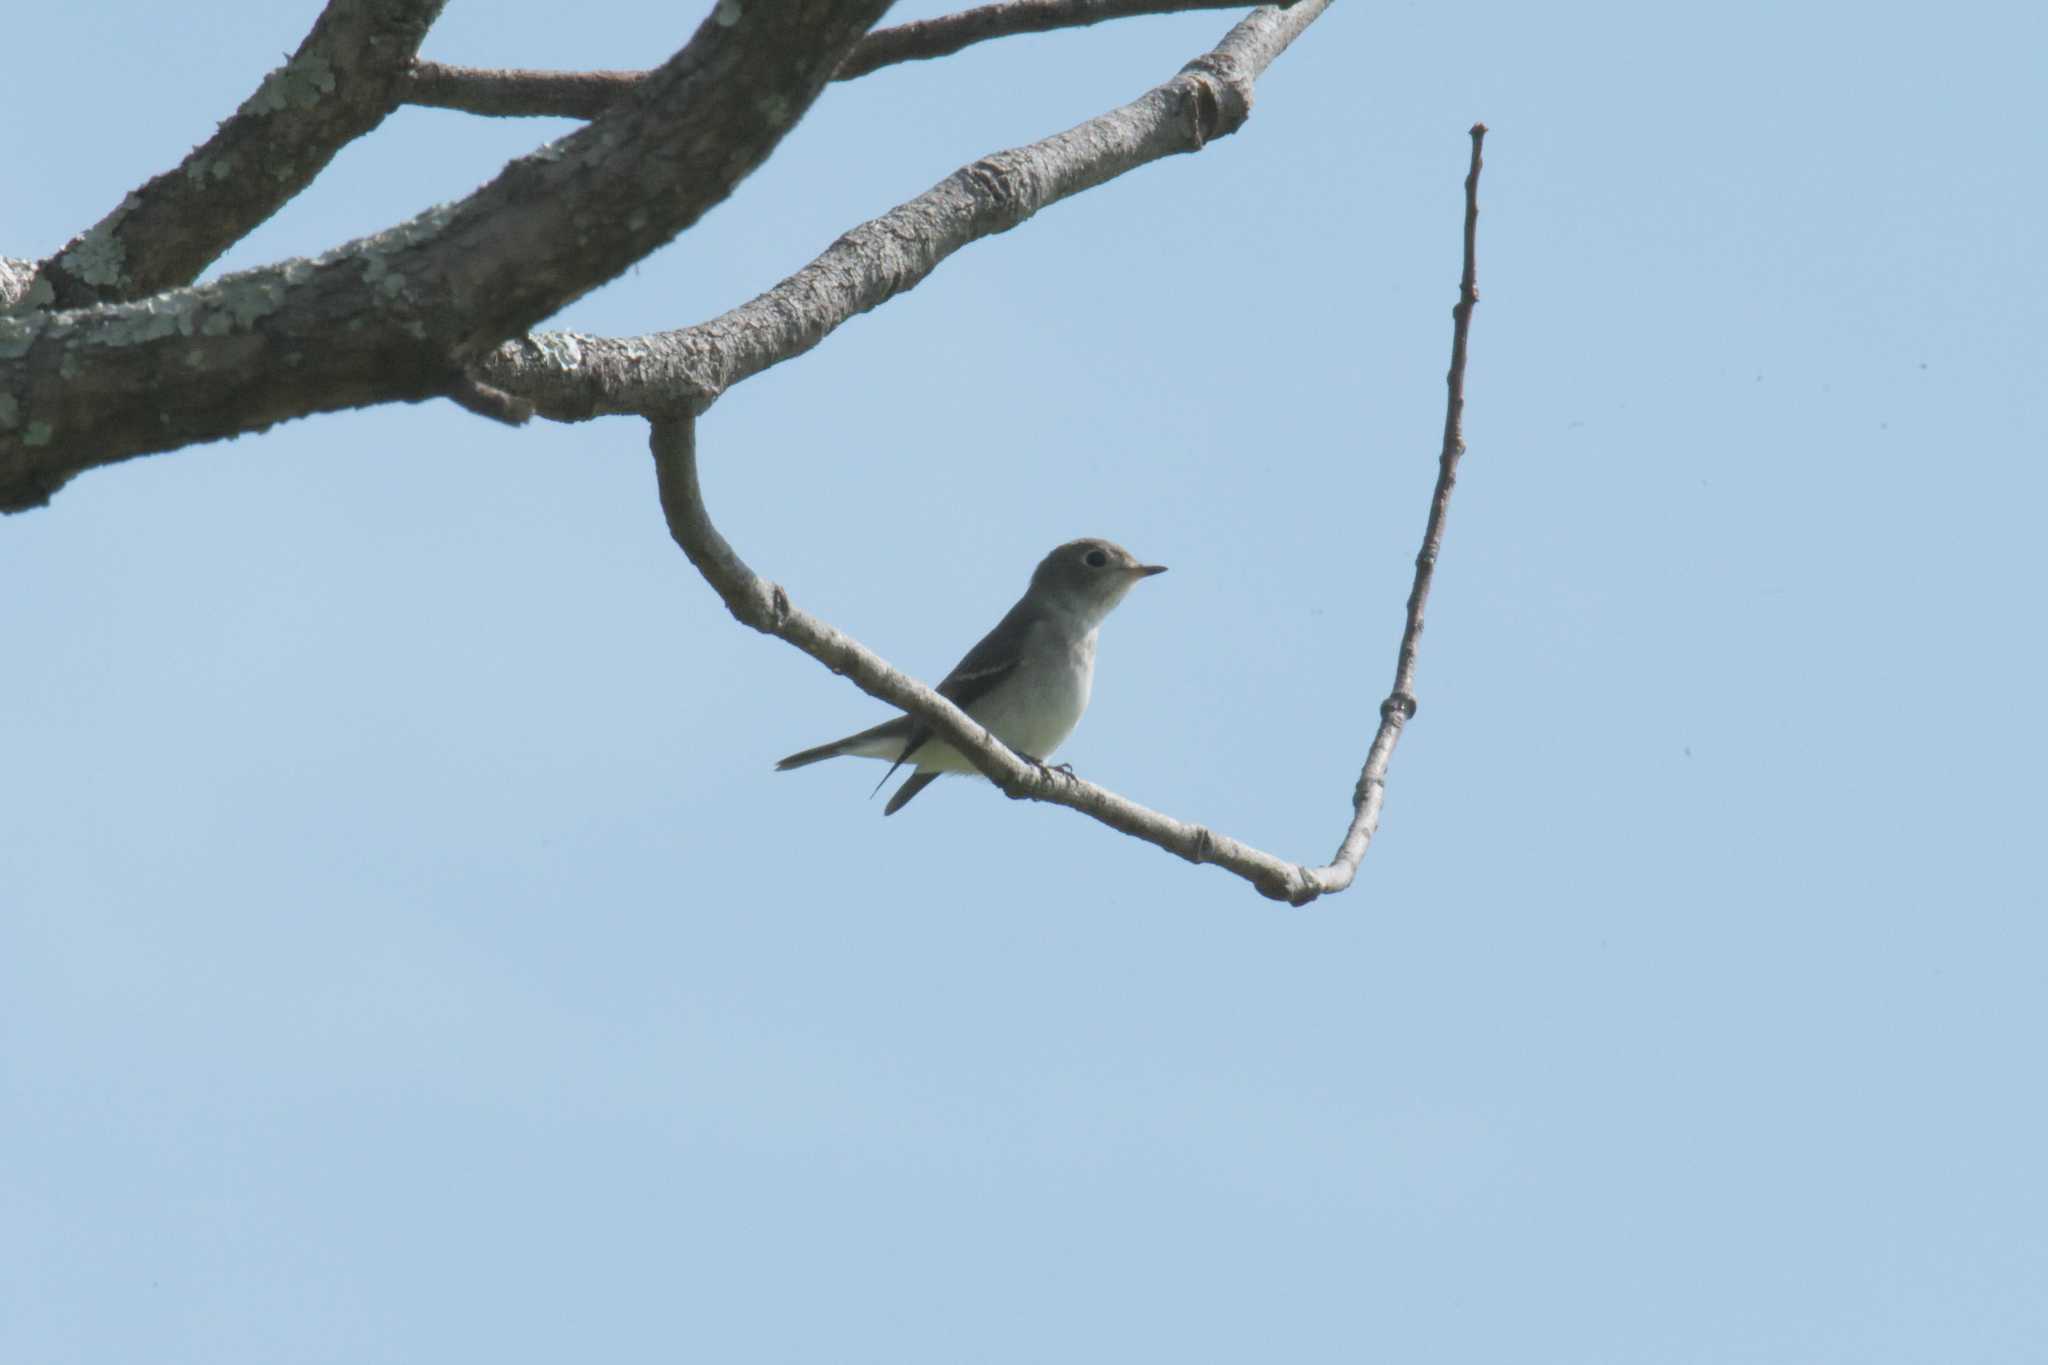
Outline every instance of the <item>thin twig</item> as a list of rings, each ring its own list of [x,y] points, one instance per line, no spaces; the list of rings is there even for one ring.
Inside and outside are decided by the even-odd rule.
[[[1481,122],[1470,129],[1472,146],[1465,192],[1462,268],[1458,303],[1453,308],[1454,327],[1451,360],[1447,378],[1447,401],[1439,467],[1407,607],[1392,691],[1380,706],[1381,721],[1354,791],[1354,818],[1330,866],[1322,871],[1340,874],[1347,885],[1376,832],[1390,760],[1407,720],[1417,712],[1414,680],[1425,605],[1431,586],[1459,461],[1465,449],[1462,433],[1465,372],[1471,316],[1477,301],[1476,266],[1477,191],[1486,126]]]
[[[971,45],[997,38],[1087,26],[1114,19],[1145,15],[1246,7],[1245,0],[1005,0],[997,3],[875,31],[864,38],[832,76],[833,81],[847,81],[898,64],[950,55]],[[475,68],[422,60],[415,63],[403,97],[405,102],[490,117],[548,116],[591,119],[636,87],[647,73],[636,71],[563,71]]]
[[[834,75],[836,81],[850,80],[893,64],[951,55],[970,45],[995,38],[1092,25],[1104,21],[1141,15],[1246,7],[1245,0],[1007,0],[952,14],[907,23],[871,33],[853,51]]]

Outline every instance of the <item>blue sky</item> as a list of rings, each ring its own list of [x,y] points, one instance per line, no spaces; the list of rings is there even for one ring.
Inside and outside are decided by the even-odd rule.
[[[1060,757],[1129,796],[1295,858],[1328,858],[1388,677],[1440,425],[1467,126],[1490,123],[1465,465],[1382,831],[1354,890],[1298,912],[1062,811],[949,778],[885,823],[869,763],[772,773],[775,757],[880,719],[881,708],[788,647],[735,627],[664,534],[641,424],[623,419],[506,431],[441,403],[330,417],[82,476],[46,510],[1,522],[0,1039],[0,1358],[38,1362],[650,1357],[762,1360],[2024,1361],[2048,1334],[2048,1111],[2038,1079],[2048,971],[2038,864],[2044,413],[2038,11],[2019,7],[1467,8],[1342,4],[1276,64],[1242,133],[1060,205],[720,401],[699,428],[710,507],[752,565],[896,663],[936,679],[1066,537],[1105,534],[1174,572],[1141,586],[1106,628],[1093,708]],[[1166,78],[1231,22],[1201,13],[1004,42],[833,89],[769,164],[687,237],[555,321],[612,335],[688,324],[740,301],[975,156],[1063,129]],[[0,251],[42,256],[200,140],[302,36],[311,5],[184,11],[114,2],[24,12],[0,139],[18,191],[0,202]],[[462,194],[565,125],[406,110],[357,145],[223,268],[316,251]],[[453,4],[425,53],[472,65],[646,66],[687,37],[695,11]]]

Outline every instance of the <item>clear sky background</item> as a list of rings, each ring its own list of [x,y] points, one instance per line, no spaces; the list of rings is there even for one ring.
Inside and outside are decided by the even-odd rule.
[[[889,1361],[2022,1362],[2048,1342],[2048,945],[2041,891],[2044,154],[2039,6],[1343,4],[1272,68],[1243,132],[1060,205],[720,402],[700,427],[710,507],[754,567],[897,663],[936,679],[1012,600],[1047,547],[1092,533],[1167,565],[1106,627],[1093,708],[1061,757],[1131,797],[1297,859],[1330,856],[1390,669],[1438,443],[1468,125],[1490,123],[1465,465],[1381,835],[1350,892],[1295,911],[1076,816],[953,777],[886,822],[868,762],[772,773],[773,759],[887,714],[799,653],[734,625],[665,535],[639,421],[502,429],[441,403],[332,416],[86,475],[0,537],[0,1359],[15,1362]],[[710,317],[978,155],[1059,131],[1166,79],[1236,17],[1202,13],[1002,42],[832,89],[774,159],[698,229],[551,324],[628,335]],[[316,6],[119,4],[31,5],[10,18],[0,251],[42,256],[203,138],[301,38]],[[225,263],[315,252],[466,192],[566,125],[402,111]],[[699,9],[455,2],[425,53],[478,65],[642,67],[675,50]]]

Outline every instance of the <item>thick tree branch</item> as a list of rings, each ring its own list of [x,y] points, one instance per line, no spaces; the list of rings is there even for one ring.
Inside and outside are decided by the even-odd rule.
[[[850,637],[794,606],[785,589],[756,575],[715,528],[704,505],[697,469],[694,417],[686,412],[653,419],[650,436],[663,512],[674,539],[740,622],[790,643],[878,699],[918,716],[1009,796],[1064,805],[1193,862],[1213,864],[1248,880],[1263,895],[1299,906],[1350,886],[1376,830],[1384,801],[1386,771],[1406,720],[1415,714],[1415,659],[1457,466],[1464,449],[1461,431],[1464,380],[1470,323],[1476,300],[1477,187],[1485,128],[1475,124],[1465,194],[1463,258],[1439,468],[1408,602],[1393,691],[1381,705],[1381,721],[1353,794],[1353,818],[1332,862],[1317,869],[1295,864],[1200,826],[1166,816],[1072,775],[1023,760],[947,699],[898,670]]]
[[[0,321],[0,511],[38,505],[72,473],[132,456],[250,431],[308,413],[445,394],[470,360],[619,273],[691,225],[766,157],[820,94],[828,77],[889,0],[721,0],[687,46],[634,94],[583,129],[516,162],[469,198],[310,261],[293,261],[127,304]]]
[[[834,81],[850,80],[894,64],[949,55],[973,44],[1000,37],[1078,27],[1139,15],[1244,7],[1245,0],[1008,0],[877,31],[864,38],[834,74]],[[414,65],[403,99],[410,103],[494,117],[547,116],[592,119],[648,75],[638,71],[564,72],[522,69],[482,69],[421,60]]]
[[[424,107],[442,108],[487,117],[556,117],[591,120],[635,88],[652,73],[634,70],[555,71],[524,69],[486,69],[422,60],[414,63],[403,97],[405,102]]]
[[[480,378],[533,400],[543,416],[574,421],[605,414],[703,411],[729,386],[812,348],[844,321],[918,285],[949,255],[975,240],[1013,228],[1051,204],[1169,154],[1193,151],[1237,129],[1249,115],[1255,81],[1296,36],[1327,7],[1328,0],[1300,0],[1289,8],[1259,8],[1234,27],[1214,50],[1186,64],[1181,73],[1132,102],[1048,139],[978,160],[916,198],[848,232],[809,265],[763,294],[718,318],[679,331],[616,339],[547,332],[508,343],[479,366]]]
[[[288,62],[269,73],[254,94],[178,167],[152,178],[94,226],[40,265],[40,282],[25,299],[29,306],[67,308],[137,299],[190,281],[311,182],[345,144],[375,128],[399,101],[412,60],[446,0],[332,0]]]

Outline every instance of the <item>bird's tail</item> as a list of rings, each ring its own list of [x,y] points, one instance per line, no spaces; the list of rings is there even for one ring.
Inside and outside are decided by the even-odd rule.
[[[808,765],[845,754],[853,736],[792,754],[779,760],[775,765],[776,771],[784,771]]]
[[[882,757],[891,756],[902,750],[898,763],[909,756],[910,748],[903,747],[912,738],[909,717],[897,718],[837,740],[787,756],[776,763],[776,771],[790,770],[841,755]]]

